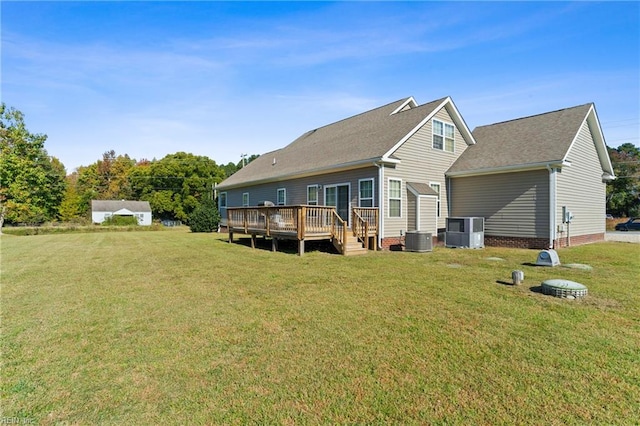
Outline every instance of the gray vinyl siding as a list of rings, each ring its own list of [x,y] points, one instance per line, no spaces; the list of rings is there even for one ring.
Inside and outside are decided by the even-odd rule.
[[[549,172],[545,170],[531,171],[467,177],[460,177],[451,179],[452,189],[452,217],[459,217],[475,216],[485,218],[485,234],[495,236],[549,238]]]
[[[434,236],[438,234],[437,205],[437,201],[436,197],[428,196],[419,196],[420,206],[420,221],[418,230],[432,233]]]
[[[345,184],[350,185],[350,207],[357,207],[359,194],[359,179],[374,178],[374,206],[378,206],[378,167],[368,167],[347,171],[327,174],[269,183],[265,184],[227,190],[227,207],[237,207],[242,206],[242,193],[249,192],[250,206],[255,206],[262,201],[270,201],[276,204],[277,198],[277,190],[283,187],[286,191],[286,205],[292,205],[307,204],[307,186],[312,185],[321,185],[318,195],[318,205],[324,205],[324,187],[328,185]]]
[[[558,224],[562,224],[562,206],[566,206],[575,215],[569,227],[570,236],[605,233],[606,196],[606,184],[602,182],[602,168],[591,132],[586,122],[582,126],[566,158],[572,165],[563,167],[557,178],[557,205],[556,220]]]
[[[407,230],[410,231],[416,230],[421,231],[430,232],[435,235],[437,234],[437,201],[436,197],[430,196],[417,196],[410,191],[407,191]]]
[[[407,191],[407,230],[417,230],[418,228],[417,211],[419,207],[419,197],[418,197],[410,191]]]
[[[408,229],[407,216],[408,218],[408,206],[406,181],[397,175],[395,168],[390,167],[384,167],[383,190],[384,198],[383,206],[379,213],[382,218],[383,216],[384,230],[381,237],[400,237],[401,231],[404,232]],[[402,196],[401,205],[401,217],[389,217],[389,180],[392,179],[401,180],[401,185],[400,192]]]
[[[394,168],[385,167],[385,186],[390,178],[402,179],[402,194],[406,194],[406,182],[433,183],[439,183],[441,187],[441,215],[437,223],[437,228],[445,228],[449,202],[447,198],[448,191],[445,173],[451,165],[462,153],[468,146],[445,107],[441,108],[433,117],[448,124],[453,124],[455,128],[454,141],[454,152],[448,152],[433,148],[432,128],[433,118],[427,122],[393,153],[393,157],[398,158],[402,162]],[[401,219],[388,217],[388,207],[385,199],[385,216],[384,237],[398,236],[401,230],[406,231],[409,227],[406,197],[403,201],[403,214]],[[385,195],[388,189],[385,187]]]

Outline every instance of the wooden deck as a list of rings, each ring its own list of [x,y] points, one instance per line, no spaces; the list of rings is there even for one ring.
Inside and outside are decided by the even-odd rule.
[[[340,253],[347,255],[357,253],[355,241],[360,244],[360,252],[377,248],[378,208],[352,208],[351,227],[338,215],[334,207],[302,205],[293,206],[243,207],[227,207],[227,226],[229,234],[229,241],[233,242],[234,233],[239,233],[251,235],[252,247],[255,247],[255,240],[258,235],[272,238],[272,250],[277,250],[278,239],[298,240],[298,254],[302,255],[304,251],[304,243],[308,240],[331,240]]]

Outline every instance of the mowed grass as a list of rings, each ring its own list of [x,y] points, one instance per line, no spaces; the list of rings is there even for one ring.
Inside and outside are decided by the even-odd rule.
[[[561,262],[590,264],[594,270],[533,267],[538,251],[490,248],[479,250],[436,249],[430,253],[379,252],[351,258],[314,250],[302,256],[226,243],[226,235],[198,234],[182,231],[47,235],[23,237],[2,236],[2,418],[25,419],[37,424],[497,424],[636,424],[640,422],[640,245],[603,243],[559,250]],[[534,290],[547,278],[566,278],[587,285],[590,295],[582,300],[565,300],[543,295]],[[507,285],[515,268],[525,271],[525,282],[518,287]]]

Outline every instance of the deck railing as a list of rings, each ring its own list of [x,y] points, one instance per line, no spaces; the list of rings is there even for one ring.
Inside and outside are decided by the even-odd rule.
[[[365,248],[369,249],[369,245],[371,237],[375,237],[377,234],[378,220],[378,208],[364,208],[360,207],[358,208],[354,208],[352,214],[352,225],[353,235],[357,237],[360,241],[364,243]]]
[[[334,239],[334,246],[337,248],[344,254],[345,250],[345,246],[347,239],[347,223],[340,217],[335,209],[332,210],[331,225],[331,229],[332,235]]]
[[[299,205],[295,206],[249,207],[227,207],[227,226],[231,229],[243,229],[245,233],[259,232],[269,236],[273,234],[289,234],[294,235],[301,239],[310,234],[325,234],[330,235],[332,231],[332,213],[336,210],[332,207]]]
[[[275,238],[296,239],[300,242],[306,239],[332,239],[336,247],[344,253],[348,232],[348,223],[337,214],[336,207],[303,205],[277,206],[233,207],[227,208],[227,226],[232,240],[234,231],[240,231],[245,234],[252,234],[252,242],[257,234]],[[353,208],[351,220],[352,232],[368,249],[371,241],[375,250],[378,225],[378,208]]]

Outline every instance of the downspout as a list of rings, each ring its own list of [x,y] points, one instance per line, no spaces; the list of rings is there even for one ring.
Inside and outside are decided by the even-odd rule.
[[[377,245],[380,249],[382,246],[382,238],[384,234],[384,196],[383,198],[384,190],[384,166],[380,163],[376,162],[375,164],[378,168],[378,180],[379,182],[378,187],[379,195],[378,193],[379,215],[379,222],[378,243]]]
[[[557,202],[556,198],[557,174],[557,169],[553,168],[549,163],[546,168],[549,170],[549,228],[549,248],[554,248],[555,244],[557,223],[556,222],[556,206]]]
[[[416,200],[416,206],[415,210],[416,222],[416,230],[422,230],[420,217],[421,209],[421,204],[422,200],[420,195],[415,195],[414,193]],[[409,230],[409,228],[407,225],[407,230]],[[408,220],[407,223],[408,225]]]
[[[450,177],[447,177],[445,181],[445,182],[447,186],[447,217],[451,217],[452,211],[452,200],[451,195],[452,191],[451,184],[452,181]]]

